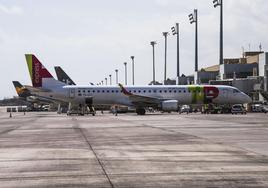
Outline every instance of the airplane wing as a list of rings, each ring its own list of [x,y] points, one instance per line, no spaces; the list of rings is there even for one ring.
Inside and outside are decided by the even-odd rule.
[[[122,84],[119,84],[120,87],[123,94],[129,97],[130,100],[134,105],[139,106],[159,106],[162,101],[169,100],[167,99],[159,98],[155,97],[151,97],[145,96],[134,94],[130,92],[129,92],[124,88]]]

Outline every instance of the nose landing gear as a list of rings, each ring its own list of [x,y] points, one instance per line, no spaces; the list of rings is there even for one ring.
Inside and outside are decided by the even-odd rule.
[[[137,115],[145,115],[146,112],[144,108],[137,108],[136,111]]]

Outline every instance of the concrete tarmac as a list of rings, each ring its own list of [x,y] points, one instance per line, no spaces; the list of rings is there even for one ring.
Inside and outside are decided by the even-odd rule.
[[[153,187],[225,187],[268,187],[268,115],[264,114],[230,115],[206,115],[198,114],[180,115],[176,113],[168,114],[150,114],[143,116],[138,116],[134,114],[120,114],[116,116],[107,113],[81,117],[75,116],[58,115],[54,113],[16,113],[10,119],[8,113],[0,112],[0,187],[97,187]]]

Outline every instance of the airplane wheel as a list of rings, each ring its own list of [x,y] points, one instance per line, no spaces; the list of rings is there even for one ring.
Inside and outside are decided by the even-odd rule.
[[[145,115],[146,112],[145,109],[136,109],[136,113],[139,115]]]

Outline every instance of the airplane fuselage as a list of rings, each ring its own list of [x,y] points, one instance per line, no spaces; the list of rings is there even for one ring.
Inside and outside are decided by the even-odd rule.
[[[166,86],[160,85],[162,86],[129,86],[123,87],[130,93],[136,95],[167,100],[174,100],[178,101],[178,104],[206,104],[210,103],[221,104],[235,104],[239,103],[241,104],[250,102],[251,100],[247,95],[235,88],[230,86],[222,86],[200,85],[194,85]],[[101,104],[109,105],[119,104],[120,105],[135,106],[128,96],[124,94],[119,86],[63,86],[49,94],[44,92],[45,97],[55,98],[53,99],[63,100],[67,102],[79,103],[84,104],[87,100],[92,99],[92,105],[103,105]],[[39,95],[43,95],[40,92]]]

